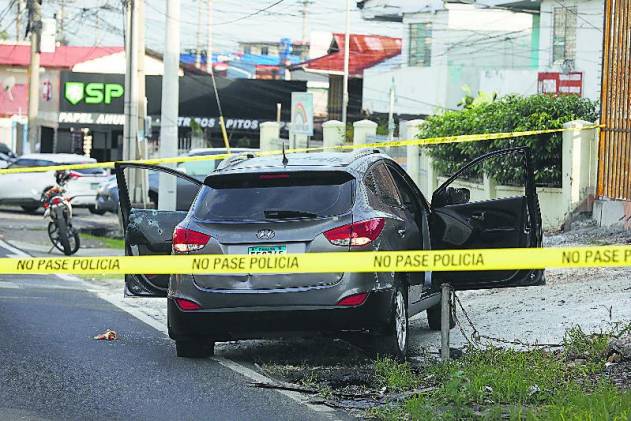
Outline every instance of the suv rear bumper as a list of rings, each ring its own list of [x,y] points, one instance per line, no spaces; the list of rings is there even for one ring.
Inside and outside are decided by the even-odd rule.
[[[181,311],[172,298],[168,298],[168,320],[169,336],[173,339],[196,337],[210,338],[216,341],[263,338],[270,336],[300,336],[306,333],[331,333],[343,331],[356,331],[382,328],[390,317],[393,289],[372,291],[364,304],[354,307],[306,307],[234,308],[204,311]]]

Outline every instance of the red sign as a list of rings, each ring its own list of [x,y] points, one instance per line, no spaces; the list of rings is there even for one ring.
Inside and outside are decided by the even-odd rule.
[[[538,72],[538,93],[565,95],[573,94],[574,95],[582,96],[583,77],[582,72],[571,72],[567,73],[553,72]]]

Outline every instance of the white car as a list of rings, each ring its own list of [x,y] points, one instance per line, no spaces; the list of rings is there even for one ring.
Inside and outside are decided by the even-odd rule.
[[[4,174],[0,174],[0,204],[17,205],[21,206],[25,211],[32,212],[39,208],[42,194],[49,188],[55,185],[55,171],[46,172],[31,172]],[[74,207],[86,207],[94,212],[96,203],[96,194],[101,182],[105,181],[109,174],[103,169],[97,168],[70,170],[70,179],[65,187],[67,196],[72,198],[71,203]],[[8,168],[47,166],[83,163],[95,163],[96,159],[74,154],[59,154],[38,153],[23,155],[16,159]]]

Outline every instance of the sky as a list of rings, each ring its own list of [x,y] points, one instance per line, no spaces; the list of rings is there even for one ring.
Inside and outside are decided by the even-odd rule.
[[[300,40],[302,36],[302,0],[282,0],[276,5],[263,12],[250,17],[248,15],[274,4],[280,0],[212,0],[214,13],[213,45],[216,52],[235,50],[238,41],[277,41],[285,36],[293,40]],[[110,46],[123,44],[123,18],[120,0],[44,0],[43,17],[52,17],[58,12],[62,1],[65,5],[65,33],[71,45],[93,45]],[[345,0],[315,0],[309,6],[309,31],[320,31],[343,32],[345,28]],[[206,30],[206,0],[181,0],[181,46],[183,50],[196,47],[198,16],[201,16],[201,44],[205,47]],[[162,53],[164,42],[164,24],[166,9],[166,0],[145,0],[146,28],[146,46]],[[353,0],[351,4],[351,33],[378,34],[401,37],[403,28],[402,24],[364,21]],[[15,39],[15,0],[0,0],[0,29],[6,29],[11,39]],[[197,12],[201,1],[202,15]]]

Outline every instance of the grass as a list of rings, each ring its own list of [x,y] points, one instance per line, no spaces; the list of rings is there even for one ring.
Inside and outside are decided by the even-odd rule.
[[[379,384],[386,387],[389,391],[398,392],[411,389],[417,387],[419,384],[419,379],[406,362],[401,364],[389,358],[378,358],[375,362],[375,375]]]
[[[370,415],[387,420],[409,419],[414,420],[429,419],[450,420],[473,419],[548,420],[631,420],[631,390],[621,391],[614,386],[602,375],[606,359],[605,350],[609,339],[615,332],[592,335],[585,334],[580,328],[572,328],[565,335],[563,351],[551,352],[541,350],[519,351],[499,348],[469,349],[462,358],[445,363],[433,362],[424,368],[422,376],[414,373],[407,364],[400,364],[390,360],[379,360],[375,365],[375,375],[393,390],[409,390],[432,387],[433,389],[417,395],[398,405],[373,410]]]
[[[122,239],[107,237],[97,236],[90,234],[86,234],[82,233],[81,236],[84,239],[100,242],[104,247],[109,248],[120,249],[124,249],[124,240]]]

